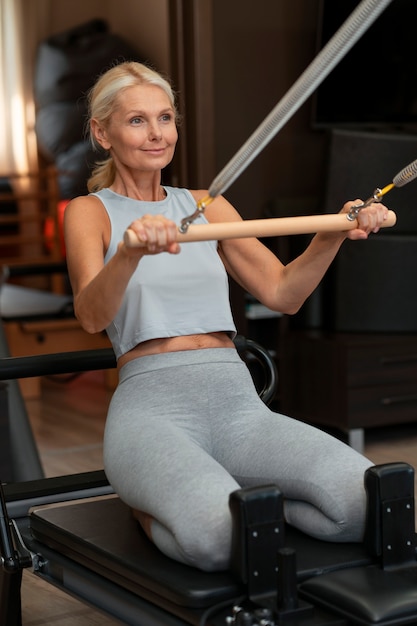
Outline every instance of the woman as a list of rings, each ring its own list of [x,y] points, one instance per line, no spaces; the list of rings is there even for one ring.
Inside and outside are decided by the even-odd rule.
[[[90,195],[72,200],[65,213],[66,244],[76,315],[87,332],[108,331],[118,361],[119,383],[109,407],[104,440],[104,468],[116,492],[130,507],[152,541],[168,556],[207,571],[228,568],[230,556],[231,520],[228,505],[229,494],[240,487],[275,482],[283,492],[286,521],[313,536],[332,541],[361,541],[364,529],[365,497],[362,476],[371,462],[347,446],[315,428],[270,411],[259,399],[248,371],[235,350],[232,339],[236,331],[229,304],[227,273],[268,308],[290,314],[296,313],[320,281],[346,237],[365,240],[370,232],[377,232],[388,212],[382,204],[374,204],[359,213],[359,228],[347,233],[317,234],[303,254],[285,266],[255,238],[183,244],[182,250],[176,240],[177,226],[182,218],[194,212],[197,202],[207,194],[206,190],[191,191],[161,186],[161,170],[171,162],[177,141],[176,108],[170,85],[160,75],[140,64],[127,62],[114,67],[100,77],[90,94],[90,132],[93,143],[108,152],[108,158],[96,168],[89,182]],[[208,205],[199,223],[240,221],[239,213],[221,196]],[[126,228],[131,228],[146,247],[128,248],[121,242]],[[347,212],[353,203],[349,202],[341,210]]]

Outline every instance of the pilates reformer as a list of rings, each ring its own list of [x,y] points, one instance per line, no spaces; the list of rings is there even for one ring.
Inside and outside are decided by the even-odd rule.
[[[352,623],[388,625],[417,623],[417,569],[415,548],[414,491],[414,470],[406,464],[398,463],[371,468],[364,477],[368,495],[368,518],[366,539],[363,544],[324,544],[285,526],[282,513],[282,497],[277,487],[273,485],[235,492],[230,500],[234,528],[233,565],[231,572],[207,574],[174,562],[162,555],[147,539],[131,516],[129,510],[113,493],[102,471],[85,475],[5,485],[1,495],[1,544],[0,611],[1,625],[17,626],[21,625],[20,592],[22,569],[31,567],[35,574],[132,626],[171,626],[233,624],[237,626],[273,626],[287,622],[299,626],[339,625]],[[179,234],[190,235],[195,228],[191,224],[213,198],[223,192],[305,100],[391,0],[369,0],[363,2],[271,114],[209,187],[209,194],[179,228]],[[26,363],[21,359],[8,361],[14,371],[2,375],[3,380],[39,374],[43,356]],[[210,233],[213,238],[282,234],[282,222],[278,231],[236,233],[235,227],[226,233]],[[53,355],[53,373],[68,371],[67,355]],[[100,352],[93,368],[111,367],[115,359],[111,353]],[[378,201],[393,185],[389,185],[373,195],[370,201]],[[355,227],[356,214],[347,217],[346,229]],[[82,354],[80,370],[88,369],[87,355]],[[126,232],[126,245],[140,244]],[[395,215],[390,212],[386,226],[395,224]],[[334,222],[328,229],[345,230]],[[392,184],[409,182],[401,177]],[[417,164],[411,171],[414,178],[417,174]],[[307,228],[321,230],[316,224]]]
[[[367,533],[363,544],[335,544],[315,540],[284,524],[282,510],[282,497],[277,486],[269,485],[231,493],[230,504],[234,527],[232,571],[209,574],[173,561],[163,555],[146,537],[127,508],[113,492],[101,470],[77,475],[6,484],[1,489],[1,532],[0,623],[5,626],[21,626],[20,589],[23,569],[29,568],[38,576],[83,601],[132,626],[243,625],[276,626],[287,622],[296,626],[359,624],[397,625],[417,623],[417,571],[414,508],[414,469],[403,462],[371,467],[364,477],[368,496]],[[0,365],[1,379],[6,380],[37,374],[61,373],[113,367],[116,361],[110,349],[83,352],[2,359]],[[260,362],[268,380],[259,392],[266,403],[273,397],[277,380],[274,364],[268,352],[254,342],[238,338],[237,346],[241,354],[248,353]]]

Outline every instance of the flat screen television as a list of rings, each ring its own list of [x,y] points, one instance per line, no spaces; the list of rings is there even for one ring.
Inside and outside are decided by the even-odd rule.
[[[313,97],[313,126],[317,128],[336,127],[342,128],[397,129],[417,133],[417,0],[393,0],[317,89]],[[317,52],[322,48],[350,14],[359,5],[359,0],[320,0],[318,30]]]

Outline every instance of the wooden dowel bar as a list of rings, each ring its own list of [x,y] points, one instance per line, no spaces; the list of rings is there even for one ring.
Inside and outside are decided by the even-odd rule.
[[[178,232],[176,240],[180,243],[214,240],[222,240],[234,238],[265,237],[315,233],[320,232],[343,232],[358,228],[357,220],[350,221],[345,214],[327,214],[321,215],[276,218],[269,219],[247,220],[236,222],[211,223],[199,225],[191,224],[186,233]],[[146,243],[139,241],[133,230],[127,229],[123,238],[126,246],[130,247],[144,247]],[[396,214],[389,210],[387,219],[381,227],[393,227],[396,222]]]

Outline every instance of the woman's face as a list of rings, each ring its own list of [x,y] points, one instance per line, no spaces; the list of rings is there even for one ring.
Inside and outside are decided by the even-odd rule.
[[[138,171],[154,171],[162,169],[172,161],[178,136],[175,120],[175,113],[167,95],[160,87],[148,84],[130,87],[122,91],[117,100],[117,106],[105,128],[101,127],[93,120],[93,128],[97,139],[105,150],[110,150],[116,166],[120,165]]]

